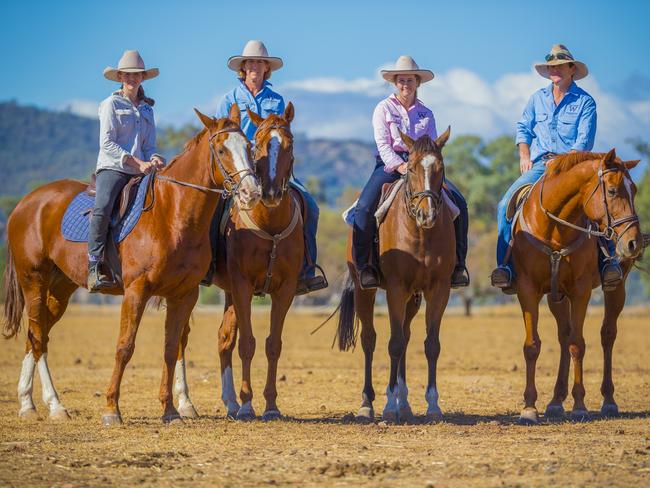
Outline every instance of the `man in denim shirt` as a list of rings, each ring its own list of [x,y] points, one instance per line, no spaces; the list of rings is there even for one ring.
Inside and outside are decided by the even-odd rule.
[[[491,280],[493,286],[512,291],[514,279],[514,273],[511,260],[506,261],[511,238],[511,222],[507,221],[506,212],[508,204],[513,194],[524,185],[535,183],[544,174],[547,164],[560,154],[570,152],[589,151],[593,148],[597,124],[596,103],[588,93],[576,85],[575,81],[587,76],[588,70],[585,64],[575,60],[566,47],[562,45],[555,45],[546,57],[546,63],[534,66],[541,76],[551,79],[552,84],[535,92],[531,97],[517,125],[516,142],[519,148],[521,176],[511,185],[499,203],[497,213],[498,222],[497,267],[492,273]],[[599,259],[604,291],[615,288],[623,277],[622,271],[616,259],[605,259],[601,252]],[[608,246],[613,256],[613,244],[608,242]]]
[[[254,144],[254,139],[257,128],[248,115],[246,108],[264,118],[272,114],[280,115],[284,113],[285,104],[282,96],[272,90],[268,79],[273,71],[281,68],[284,64],[280,58],[268,56],[267,49],[261,41],[252,40],[247,43],[241,56],[233,56],[228,61],[228,67],[238,73],[239,81],[236,87],[224,95],[219,104],[216,114],[217,118],[227,117],[233,104],[238,104],[241,114],[241,128],[249,140]],[[305,260],[299,281],[297,291],[298,295],[307,293],[327,287],[327,282],[324,276],[316,275],[316,266],[317,252],[316,237],[319,213],[319,209],[317,203],[302,184],[294,177],[290,184],[301,193],[307,206],[307,217],[304,223],[304,236],[306,247]],[[204,283],[211,283],[209,276],[204,279]]]

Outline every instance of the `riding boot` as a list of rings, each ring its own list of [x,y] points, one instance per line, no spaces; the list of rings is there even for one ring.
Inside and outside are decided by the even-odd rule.
[[[624,277],[625,276],[617,258],[610,258],[605,260],[601,270],[601,275],[602,291],[612,291],[618,287],[622,282]]]
[[[451,284],[452,288],[468,287],[470,283],[470,279],[468,271],[465,264],[468,246],[467,242],[468,224],[468,217],[465,206],[465,211],[461,211],[459,215],[454,222],[454,226],[456,242],[456,251],[457,263],[453,272],[451,280]]]
[[[100,292],[105,289],[115,287],[115,282],[108,275],[103,272],[103,267],[101,261],[89,261],[88,268],[87,288],[90,293],[95,293]]]

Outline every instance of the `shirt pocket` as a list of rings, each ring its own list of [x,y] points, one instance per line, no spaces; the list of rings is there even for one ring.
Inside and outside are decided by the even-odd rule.
[[[573,143],[577,136],[578,118],[577,114],[572,114],[564,113],[558,116],[558,133],[561,138],[566,141]]]
[[[265,99],[261,101],[260,105],[262,113],[262,116],[266,118],[269,114],[276,114],[280,115],[279,112],[280,99]]]
[[[128,109],[115,109],[115,113],[118,125],[118,130],[123,131],[129,132],[132,130],[135,123],[135,115],[132,110]]]

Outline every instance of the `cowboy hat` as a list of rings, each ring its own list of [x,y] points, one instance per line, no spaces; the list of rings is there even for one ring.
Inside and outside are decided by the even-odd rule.
[[[413,74],[419,76],[421,84],[427,82],[434,78],[434,74],[429,70],[420,69],[417,64],[411,56],[401,55],[397,60],[393,69],[381,70],[381,74],[384,79],[390,82],[394,82],[395,77],[399,74]]]
[[[260,59],[268,62],[270,66],[270,71],[278,70],[283,66],[283,62],[281,58],[268,56],[268,52],[263,42],[256,40],[249,40],[244,48],[241,56],[233,56],[228,59],[227,66],[234,71],[240,71],[243,62],[248,59]]]
[[[563,44],[556,44],[551,49],[550,53],[545,56],[546,63],[538,63],[534,65],[537,72],[544,78],[550,78],[548,70],[548,66],[554,66],[568,63],[572,63],[575,65],[576,69],[573,79],[576,80],[582,79],[588,75],[588,67],[582,62],[575,60],[569,50]]]
[[[120,59],[117,68],[107,67],[103,70],[104,77],[112,81],[119,82],[118,76],[118,72],[125,72],[129,73],[138,72],[143,72],[144,74],[143,80],[151,79],[159,75],[159,70],[156,68],[145,69],[144,62],[138,51],[132,50],[126,50]]]

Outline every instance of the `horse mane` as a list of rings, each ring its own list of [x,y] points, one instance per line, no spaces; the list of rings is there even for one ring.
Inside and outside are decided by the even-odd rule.
[[[416,153],[429,153],[433,152],[437,153],[441,152],[436,143],[427,135],[422,136],[414,142],[411,152]]]
[[[602,159],[604,157],[604,153],[583,152],[577,152],[575,153],[569,153],[558,156],[549,166],[547,173],[551,176],[567,171],[578,164],[588,160]]]

